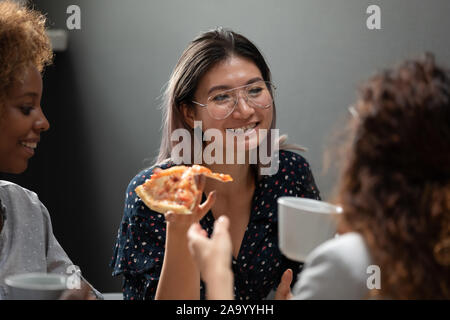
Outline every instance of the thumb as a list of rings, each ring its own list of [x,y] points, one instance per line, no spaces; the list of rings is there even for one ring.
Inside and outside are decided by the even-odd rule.
[[[212,236],[215,237],[219,236],[223,236],[227,235],[229,226],[229,218],[223,215],[216,220],[214,224],[214,228]]]
[[[203,230],[198,222],[191,225],[191,226],[188,230],[187,234],[188,242],[188,247],[192,254],[196,255],[206,248],[208,244],[208,239],[206,235],[202,232]]]
[[[293,273],[292,269],[287,269],[283,274],[281,278],[281,280],[276,292],[275,296],[275,300],[287,300],[291,298],[292,294],[290,288],[293,278]]]

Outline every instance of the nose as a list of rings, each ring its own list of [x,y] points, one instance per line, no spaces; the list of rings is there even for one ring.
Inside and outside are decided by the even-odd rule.
[[[248,104],[248,102],[247,98],[243,95],[238,95],[237,100],[237,104],[235,109],[233,113],[233,117],[238,118],[242,118],[246,119],[248,118],[255,113],[255,109]]]
[[[48,130],[49,130],[50,126],[49,122],[43,112],[41,108],[39,108],[39,113],[34,124],[34,127],[35,131],[39,132],[44,132]]]

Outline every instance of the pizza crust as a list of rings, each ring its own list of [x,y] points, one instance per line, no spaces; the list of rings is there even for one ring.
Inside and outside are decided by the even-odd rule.
[[[145,192],[143,185],[136,187],[136,194],[139,196],[146,206],[155,211],[163,214],[169,211],[172,211],[177,214],[192,214],[192,210],[184,206],[175,204],[176,203],[171,203],[153,199],[149,194]]]

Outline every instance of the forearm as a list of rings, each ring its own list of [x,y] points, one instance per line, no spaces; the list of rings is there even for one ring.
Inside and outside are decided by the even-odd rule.
[[[206,276],[204,280],[206,285],[206,295],[208,300],[234,300],[234,292],[233,285],[234,287],[233,274],[230,269],[222,269],[218,270],[216,269],[210,275]]]
[[[198,300],[200,297],[200,274],[190,253],[188,248],[187,233],[187,229],[179,228],[179,229],[167,223],[167,231],[165,252],[161,275],[158,284],[155,299],[160,300]]]

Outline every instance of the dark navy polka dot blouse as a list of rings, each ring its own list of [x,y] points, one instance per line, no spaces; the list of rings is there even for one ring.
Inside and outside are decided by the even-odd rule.
[[[260,300],[266,298],[270,291],[278,286],[282,274],[288,268],[293,269],[295,277],[300,271],[301,264],[290,260],[281,254],[278,245],[277,205],[277,199],[282,196],[304,197],[320,200],[319,191],[316,186],[309,164],[302,156],[292,152],[282,150],[279,154],[279,171],[273,176],[262,176],[256,184],[249,223],[245,232],[237,258],[232,257],[232,266],[235,282],[235,300]],[[124,299],[129,300],[154,299],[164,257],[165,244],[166,224],[164,216],[147,208],[134,191],[136,187],[142,184],[151,177],[154,167],[141,171],[130,183],[126,195],[124,214],[119,230],[111,264],[114,276],[122,274],[124,278],[123,287]],[[210,210],[200,223],[210,236],[213,230],[214,218]],[[169,162],[158,167],[165,169],[174,164]],[[203,282],[201,288],[201,298],[205,299],[205,292]]]

